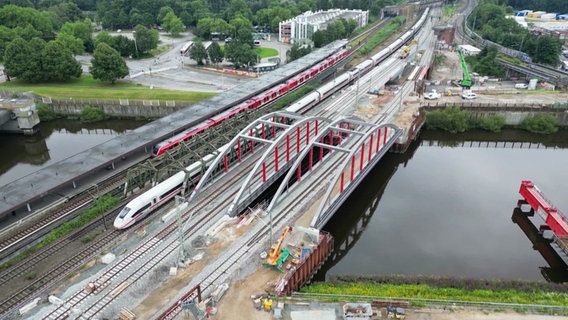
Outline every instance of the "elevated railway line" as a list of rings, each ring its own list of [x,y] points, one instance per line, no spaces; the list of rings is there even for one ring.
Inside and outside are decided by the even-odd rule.
[[[86,314],[98,314],[103,310],[104,310],[111,300],[115,299],[114,298],[110,299],[107,295],[107,298],[101,298],[95,303],[94,304],[92,311],[86,311],[85,315]],[[113,290],[111,295],[115,295],[114,294],[118,295],[130,285],[132,284],[132,281],[128,281],[122,283]],[[128,262],[127,261],[126,265],[123,264],[119,271],[127,269],[129,265],[134,265],[137,263],[133,262],[132,263]],[[144,277],[145,273],[143,272],[148,272],[142,270],[143,273],[139,274],[132,274],[132,279]],[[104,281],[100,280],[102,281],[96,285],[101,285],[103,289],[107,284],[108,286],[107,280]],[[210,217],[207,219],[212,219],[216,214],[217,213],[211,213],[207,216]],[[171,223],[167,228],[164,229],[166,229],[170,228],[175,229],[175,227],[171,227],[175,224]],[[68,313],[69,309],[60,314],[60,316],[62,315],[63,316]],[[144,249],[145,250],[147,250],[143,252],[148,252],[153,250],[152,248]],[[107,274],[107,278],[110,274],[110,277],[114,277],[114,275],[111,271],[111,273]],[[159,258],[155,263],[159,263],[163,259]],[[212,199],[217,199],[217,197],[214,197],[210,199],[209,199],[211,203]],[[161,235],[160,237],[162,237],[161,239],[165,239],[165,233],[163,238]],[[247,252],[249,250],[244,250],[243,254]],[[83,298],[79,297],[80,298],[77,299],[82,301]],[[186,233],[191,233],[189,229]],[[159,248],[164,249],[164,246]],[[198,228],[198,226],[195,226],[195,228]],[[237,248],[237,252],[238,250],[240,248]],[[187,215],[184,217],[187,218]],[[194,230],[192,226],[192,230]],[[197,230],[198,229],[195,229],[196,232]],[[147,268],[143,268],[141,269],[145,269]],[[153,247],[154,245],[150,246]],[[70,299],[73,300],[74,298]],[[205,223],[205,221],[202,222]],[[219,214],[218,212],[217,215]],[[135,260],[137,259],[132,259]]]
[[[38,222],[28,224],[24,230],[20,229],[20,223],[15,224],[4,230],[11,230],[0,235],[0,258],[6,258],[35,239],[49,232],[54,225],[58,225],[63,221],[69,220],[77,215],[78,210],[92,203],[92,195],[87,192],[83,192],[75,195],[64,201],[68,203],[64,207],[53,210],[42,216]],[[215,145],[219,147],[225,143],[221,141],[211,144],[212,141],[195,139],[188,143],[183,143],[185,148],[176,148],[167,152],[168,156],[157,160],[148,165],[143,165],[143,167],[149,167],[153,170],[158,169],[166,164],[174,162],[176,166],[182,168],[189,162],[197,161],[198,160],[195,156],[212,151],[211,146]],[[124,184],[125,180],[130,182],[126,184],[129,188],[142,187],[147,180],[140,181],[138,177],[127,176],[134,171],[131,170],[127,172],[123,171],[118,172],[114,178],[114,182],[109,185],[109,181],[98,182],[100,194],[105,194],[108,190],[116,188]],[[349,57],[356,53],[356,50],[365,44],[367,39],[373,35],[380,27],[387,23],[388,19],[386,19],[351,39],[350,41],[355,41],[359,40],[358,45],[353,48],[349,52]],[[208,148],[202,152],[193,152],[194,157],[185,159],[181,162],[177,160],[179,151],[196,150],[194,143],[198,145],[206,145]],[[239,118],[248,118],[247,114],[239,114],[237,118],[231,119],[238,124]],[[148,173],[143,170],[135,169],[135,174],[148,176]],[[151,174],[154,180],[160,181],[161,179],[154,175],[156,174]],[[280,99],[276,99],[270,104],[266,106],[268,108]],[[199,120],[200,122],[209,118],[205,117]]]

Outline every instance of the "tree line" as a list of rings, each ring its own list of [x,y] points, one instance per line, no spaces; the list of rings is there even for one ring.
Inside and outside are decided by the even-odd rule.
[[[518,24],[515,20],[506,18],[506,15],[513,14],[513,8],[495,4],[493,0],[483,0],[472,12],[469,16],[468,21],[468,25],[478,34],[483,38],[499,44],[506,47],[526,53],[536,62],[556,66],[559,64],[559,55],[562,47],[563,41],[557,37],[550,35],[543,35],[534,33]]]
[[[0,0],[0,60],[5,64],[5,74],[30,81],[63,81],[77,75],[79,63],[72,63],[73,55],[96,52],[98,47],[105,43],[106,48],[99,50],[99,61],[108,61],[100,58],[101,51],[113,57],[134,58],[149,56],[149,52],[157,47],[159,39],[157,28],[163,29],[175,37],[190,27],[197,36],[206,39],[216,32],[230,37],[234,40],[227,43],[224,49],[212,47],[213,52],[204,52],[198,44],[193,54],[198,62],[208,60],[214,62],[225,57],[237,67],[249,66],[258,62],[252,35],[255,30],[252,24],[261,26],[267,32],[277,32],[279,22],[291,18],[309,10],[314,11],[340,7],[355,9],[371,10],[371,14],[377,14],[383,6],[396,3],[396,0],[337,0],[332,3],[328,0],[294,0],[282,2],[273,0],[66,0]],[[338,20],[329,25],[328,30],[315,32],[314,39],[317,48],[339,38],[347,37],[356,27],[355,21]],[[135,30],[134,40],[122,35],[113,36],[103,30],[93,37],[95,26],[101,26],[106,29],[131,28]],[[311,48],[296,47],[288,53],[290,61],[308,52]],[[29,74],[31,65],[44,66],[35,76]],[[52,68],[46,61],[60,62],[61,66]],[[118,68],[116,75],[124,74],[122,68]],[[113,61],[114,66],[125,62]],[[59,73],[49,75],[49,70]],[[24,45],[19,50],[16,45]],[[24,59],[29,59],[27,66]]]

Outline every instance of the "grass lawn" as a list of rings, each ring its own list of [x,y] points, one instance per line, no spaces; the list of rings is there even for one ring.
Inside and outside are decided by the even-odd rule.
[[[255,48],[256,53],[261,57],[259,58],[265,58],[269,57],[278,56],[279,54],[279,52],[275,49],[272,48],[258,47],[259,48]]]
[[[107,84],[94,79],[90,76],[83,76],[79,79],[75,79],[64,83],[50,83],[30,84],[17,81],[5,82],[0,85],[3,90],[30,91],[37,95],[46,96],[57,99],[70,99],[68,98],[91,100],[100,99],[113,100],[120,99],[143,100],[173,100],[183,103],[196,103],[216,95],[216,93],[208,92],[194,92],[178,91],[159,89],[150,89],[149,87],[120,81],[113,85]]]

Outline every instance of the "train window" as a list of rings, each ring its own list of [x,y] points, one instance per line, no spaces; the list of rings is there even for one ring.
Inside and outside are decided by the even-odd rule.
[[[159,151],[160,147],[159,145],[155,145],[153,148],[152,153],[153,151],[153,154],[157,155]]]
[[[138,216],[151,206],[151,205],[152,204],[148,203],[139,210],[133,215],[133,219],[134,218]]]
[[[120,213],[119,216],[119,218],[123,219],[128,214],[131,209],[128,207],[124,207]]]

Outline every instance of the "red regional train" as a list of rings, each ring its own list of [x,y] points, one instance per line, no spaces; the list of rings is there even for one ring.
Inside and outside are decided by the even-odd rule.
[[[255,109],[265,105],[299,87],[309,80],[331,67],[346,57],[348,53],[346,49],[342,49],[328,58],[289,80],[270,89],[234,107],[229,109],[204,123],[200,123],[186,130],[155,145],[152,150],[152,156],[159,156],[163,154],[168,150],[175,148],[182,142],[187,141],[196,135],[208,129],[217,125],[227,119],[231,118],[239,113],[249,109]]]

